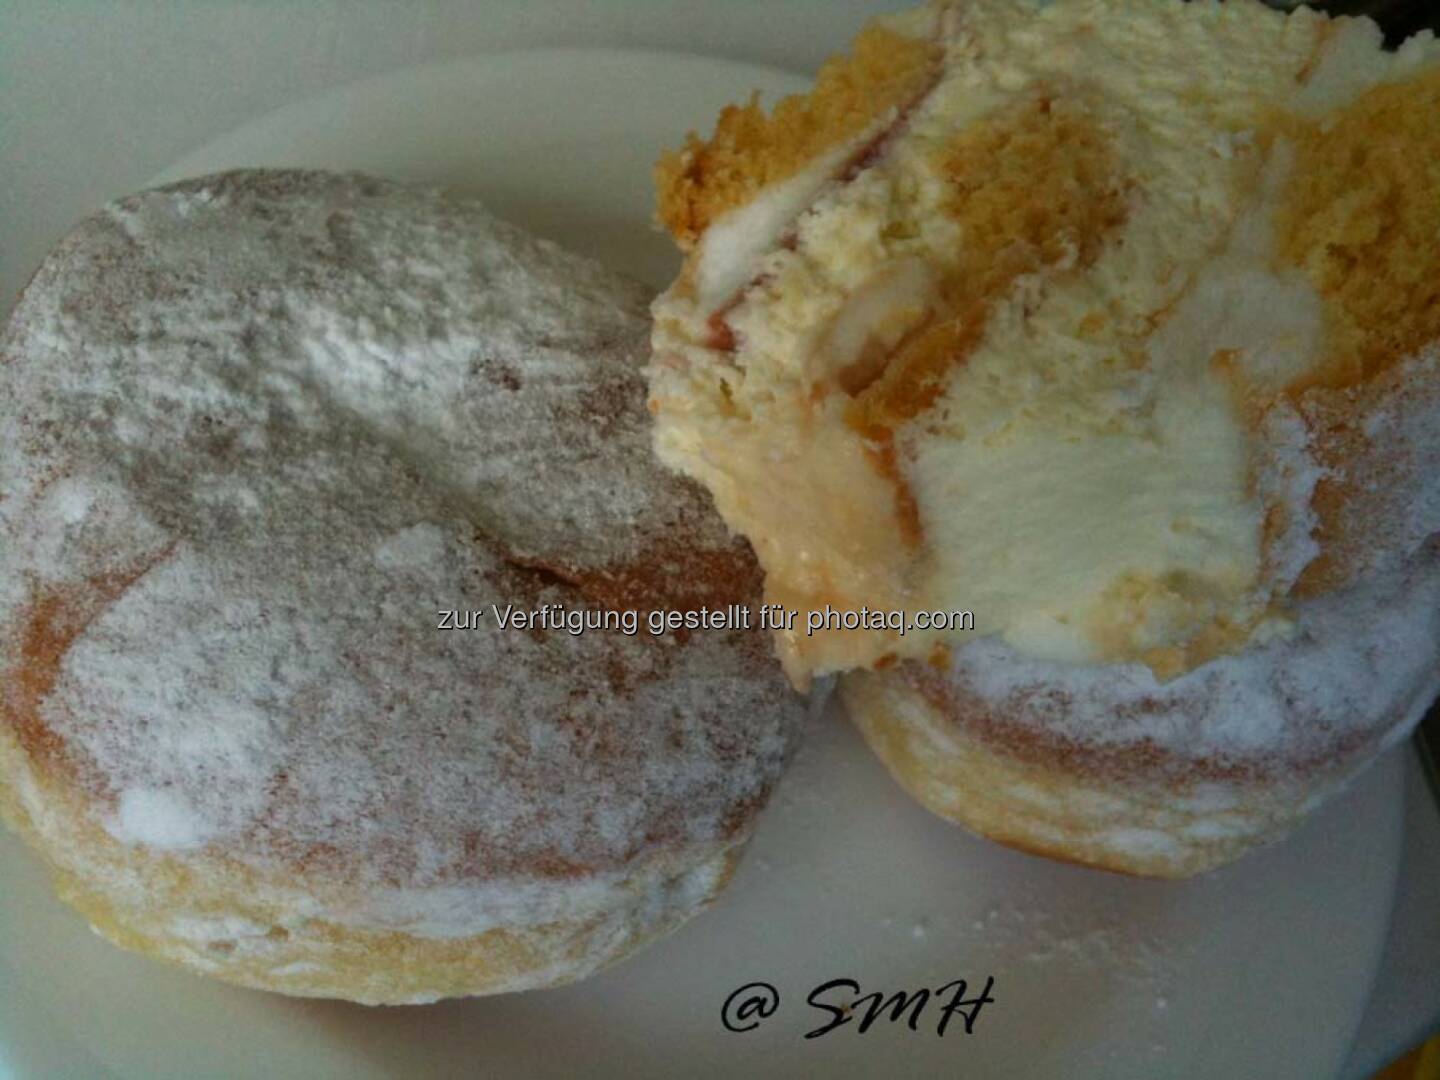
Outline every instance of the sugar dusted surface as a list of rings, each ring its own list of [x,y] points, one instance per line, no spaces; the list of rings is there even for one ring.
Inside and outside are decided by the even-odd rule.
[[[1276,630],[1271,640],[1201,666],[1169,682],[1160,682],[1144,664],[1068,665],[1027,657],[997,639],[982,639],[954,651],[950,668],[941,675],[918,674],[922,686],[938,679],[961,706],[954,715],[988,714],[1014,733],[1026,731],[1039,736],[1044,746],[1096,751],[1146,749],[1161,754],[1161,763],[1185,772],[1198,764],[1225,773],[1268,775],[1339,764],[1408,733],[1440,691],[1440,545],[1433,542],[1413,558],[1358,585],[1300,604],[1293,628]]]
[[[102,828],[121,843],[179,854],[220,852],[258,870],[296,870],[383,898],[387,923],[475,931],[437,899],[482,886],[507,890],[629,872],[651,858],[723,848],[741,837],[783,766],[803,718],[756,635],[661,638],[436,629],[438,609],[595,604],[613,580],[658,606],[678,606],[710,577],[739,595],[751,565],[695,490],[652,464],[639,365],[648,331],[644,290],[494,219],[478,205],[357,176],[263,170],[223,174],[127,198],[84,221],[41,268],[4,337],[0,397],[0,644],[7,721],[24,709],[21,670],[41,633],[72,632],[36,709]]]

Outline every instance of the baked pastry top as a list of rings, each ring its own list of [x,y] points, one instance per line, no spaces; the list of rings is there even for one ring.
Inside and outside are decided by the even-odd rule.
[[[647,291],[494,218],[475,203],[356,175],[249,169],[129,196],[87,219],[59,245],[27,289],[0,347],[0,804],[61,871],[139,911],[166,893],[174,935],[235,948],[234,914],[183,881],[248,882],[260,930],[240,935],[257,956],[309,920],[440,940],[568,920],[594,929],[592,956],[555,949],[553,977],[574,977],[625,944],[627,920],[659,926],[711,897],[788,757],[803,716],[760,635],[499,629],[489,607],[646,610],[748,601],[759,586],[752,555],[715,517],[703,492],[653,462],[642,374]],[[439,630],[445,609],[484,613],[474,629]],[[533,959],[513,985],[544,984]]]

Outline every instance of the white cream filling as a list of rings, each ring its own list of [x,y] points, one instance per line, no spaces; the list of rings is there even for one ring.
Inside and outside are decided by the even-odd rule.
[[[777,244],[796,219],[811,204],[822,189],[875,130],[873,126],[859,136],[816,158],[807,168],[785,180],[771,185],[754,199],[721,215],[703,233],[695,263],[698,307],[707,313],[724,305],[754,277],[756,261]]]
[[[1106,659],[1097,651],[1096,626],[1133,623],[1132,645],[1149,649],[1183,642],[1209,614],[1242,619],[1259,614],[1268,599],[1259,586],[1264,505],[1250,490],[1251,442],[1220,359],[1228,358],[1247,381],[1275,390],[1310,368],[1323,349],[1321,298],[1299,272],[1274,269],[1270,221],[1291,162],[1281,145],[1262,172],[1255,203],[1238,216],[1221,251],[1195,268],[1164,322],[1146,341],[1145,365],[1132,375],[1113,374],[1092,355],[1074,354],[1069,371],[1093,370],[1070,386],[1015,383],[1066,352],[1075,311],[1060,291],[1025,320],[1003,319],[974,358],[956,372],[938,411],[948,419],[939,437],[916,437],[912,480],[933,559],[929,588],[945,608],[964,607],[985,613],[989,630],[1030,655],[1073,663]],[[1173,583],[1166,591],[1119,592],[1123,579]]]
[[[1006,640],[1032,655],[1077,662],[1096,659],[1087,632],[1093,604],[1118,578],[1131,573],[1156,578],[1181,569],[1231,593],[1242,588],[1257,569],[1260,511],[1245,495],[1246,452],[1223,386],[1197,373],[1192,378],[1156,383],[1144,406],[1147,415],[1136,430],[1099,433],[1056,416],[1020,417],[989,437],[924,439],[910,472],[933,561],[927,590],[940,609],[963,608],[977,611],[977,633],[1000,631]],[[960,379],[954,393],[982,395],[984,389]]]
[[[1440,42],[1433,31],[1426,30],[1409,39],[1397,50],[1389,53],[1381,51],[1382,35],[1377,25],[1369,20],[1350,18],[1334,22],[1314,70],[1290,106],[1299,113],[1315,117],[1347,106],[1376,84],[1401,80],[1417,75],[1423,68],[1440,62]]]

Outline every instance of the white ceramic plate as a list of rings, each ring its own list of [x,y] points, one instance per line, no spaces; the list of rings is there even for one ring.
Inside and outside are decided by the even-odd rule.
[[[563,990],[391,1010],[299,1001],[229,988],[111,949],[50,897],[37,861],[7,836],[0,845],[0,1075],[130,1077],[650,1076],[959,1075],[982,1077],[1325,1077],[1339,1070],[1375,973],[1398,868],[1403,772],[1392,754],[1287,843],[1199,881],[1179,884],[1136,881],[1035,859],[974,839],[926,814],[899,790],[835,713],[810,738],[764,821],[733,887],[714,911],[615,970]],[[164,179],[238,165],[278,164],[354,168],[478,193],[503,215],[660,286],[677,264],[667,241],[649,228],[650,166],[661,147],[757,86],[771,96],[797,88],[795,77],[762,68],[675,55],[592,50],[499,55],[409,70],[274,113],[184,159]],[[855,1022],[814,1040],[802,1036],[831,1018],[804,1001],[815,986],[850,977],[866,991],[934,988],[964,977],[974,990],[993,975],[992,997],[968,1035],[959,1017],[938,1037],[939,1005],[929,1003],[916,1031],[884,1022],[860,1035]],[[721,1007],[734,989],[761,980],[779,991],[779,1009],[754,1030],[733,1034],[721,1024]]]

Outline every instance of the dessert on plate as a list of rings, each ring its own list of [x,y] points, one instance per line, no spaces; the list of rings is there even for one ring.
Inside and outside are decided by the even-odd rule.
[[[686,255],[679,277],[656,302],[650,388],[661,460],[707,485],[726,520],[753,543],[766,574],[766,600],[797,611],[973,612],[974,629],[929,629],[917,620],[809,633],[803,617],[776,639],[795,684],[836,673],[853,719],[901,782],[931,809],[1015,846],[1114,869],[1175,877],[1218,865],[1279,834],[1415,723],[1440,683],[1440,139],[1440,47],[1427,31],[1388,53],[1371,21],[1272,11],[1257,2],[944,0],[872,23],[804,97],[726,108],[708,139],[694,135],[658,163],[659,216]]]
[[[243,986],[388,1004],[555,985],[584,976],[692,917],[721,890],[800,732],[804,713],[759,634],[574,632],[572,614],[746,603],[760,584],[750,549],[727,532],[701,490],[653,463],[642,368],[648,326],[646,290],[494,218],[476,203],[352,174],[250,169],[189,180],[122,199],[80,223],[39,268],[0,341],[0,812],[47,860],[61,894],[110,941]],[[502,629],[491,606],[551,614]]]

